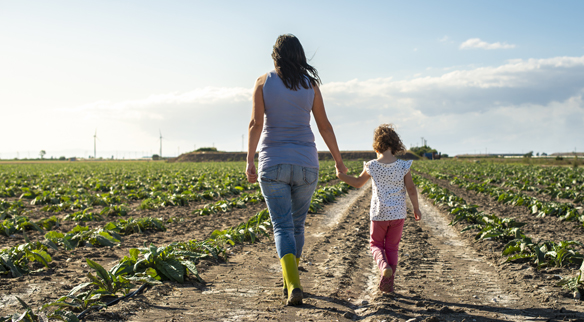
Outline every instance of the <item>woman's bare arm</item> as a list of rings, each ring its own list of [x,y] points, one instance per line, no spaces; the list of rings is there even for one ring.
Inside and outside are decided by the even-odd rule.
[[[326,113],[322,96],[319,87],[315,85],[314,90],[315,94],[312,111],[320,133],[335,161],[335,164],[338,170],[342,173],[346,173],[348,169],[346,167],[343,162],[338,146],[335,134],[332,126],[329,121]]]
[[[263,92],[263,88],[267,75],[265,74],[256,80],[253,92],[252,101],[252,115],[248,130],[248,140],[247,161],[246,174],[249,182],[253,183],[257,181],[257,174],[255,166],[255,154],[263,128],[265,105],[264,107]]]

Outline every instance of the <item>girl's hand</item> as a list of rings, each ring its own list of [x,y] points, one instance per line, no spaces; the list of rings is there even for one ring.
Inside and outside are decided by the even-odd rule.
[[[255,163],[253,162],[248,162],[247,165],[246,170],[246,174],[248,181],[248,182],[253,183],[257,182],[257,180],[258,176],[256,172]]]
[[[422,217],[422,215],[421,211],[417,208],[415,209],[414,210],[414,217],[415,221],[420,221]]]

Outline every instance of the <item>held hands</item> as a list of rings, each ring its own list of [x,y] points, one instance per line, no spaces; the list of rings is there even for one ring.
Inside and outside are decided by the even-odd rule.
[[[246,170],[246,174],[248,181],[248,182],[253,183],[257,182],[258,175],[257,174],[254,162],[248,162],[247,165]]]
[[[343,164],[345,163],[341,162],[335,164],[336,172],[338,178],[340,173],[345,174],[347,174],[348,170],[348,168]]]
[[[422,214],[419,208],[415,208],[414,211],[414,217],[415,221],[420,221],[422,217]]]

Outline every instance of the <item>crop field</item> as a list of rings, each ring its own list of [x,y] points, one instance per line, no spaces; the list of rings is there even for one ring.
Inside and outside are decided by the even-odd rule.
[[[45,318],[74,321],[76,316],[89,309],[101,307],[115,299],[127,295],[142,285],[154,285],[169,281],[180,283],[187,281],[202,281],[199,274],[207,266],[224,259],[232,247],[245,241],[252,243],[261,236],[268,235],[270,222],[258,184],[249,184],[244,174],[245,162],[168,164],[164,163],[118,163],[24,164],[0,165],[0,289],[3,289],[0,310],[10,321],[13,315],[35,321]],[[322,162],[318,187],[309,210],[316,213],[326,204],[348,191],[348,186],[337,180],[332,162]],[[33,291],[21,291],[30,283],[39,286]],[[348,163],[356,166],[359,171],[360,163]]]
[[[557,285],[571,292],[574,298],[580,299],[584,284],[584,211],[584,168],[552,167],[537,167],[526,165],[492,164],[494,163],[445,161],[416,163],[414,178],[420,192],[453,216],[450,225],[455,225],[461,228],[461,232],[472,236],[478,242],[484,242],[483,249],[488,249],[493,257],[500,257],[503,263],[525,263],[535,268],[548,280],[564,277]]]
[[[0,321],[235,321],[276,320],[351,321],[581,321],[584,317],[580,296],[584,288],[584,212],[584,170],[576,167],[542,167],[530,165],[442,161],[415,161],[411,171],[418,190],[424,220],[413,222],[410,204],[399,253],[400,261],[396,277],[396,293],[388,296],[376,291],[377,269],[369,250],[369,214],[371,183],[360,189],[351,189],[336,178],[333,162],[321,162],[319,185],[312,200],[306,226],[306,242],[299,269],[305,293],[304,306],[286,307],[281,293],[282,281],[269,218],[258,184],[247,183],[243,162],[200,163],[109,162],[22,164],[0,164]],[[346,162],[352,175],[362,172],[362,162]]]

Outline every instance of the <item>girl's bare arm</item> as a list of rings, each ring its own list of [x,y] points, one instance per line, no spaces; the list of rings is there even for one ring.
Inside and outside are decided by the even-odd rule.
[[[414,210],[414,217],[416,221],[417,221],[421,220],[421,213],[419,209],[419,205],[418,200],[417,191],[412,179],[410,171],[408,171],[408,172],[404,178],[405,185]]]
[[[341,172],[337,171],[337,177],[348,184],[356,188],[360,188],[361,187],[369,180],[370,176],[364,169],[363,171],[358,178],[356,177],[350,176]]]

